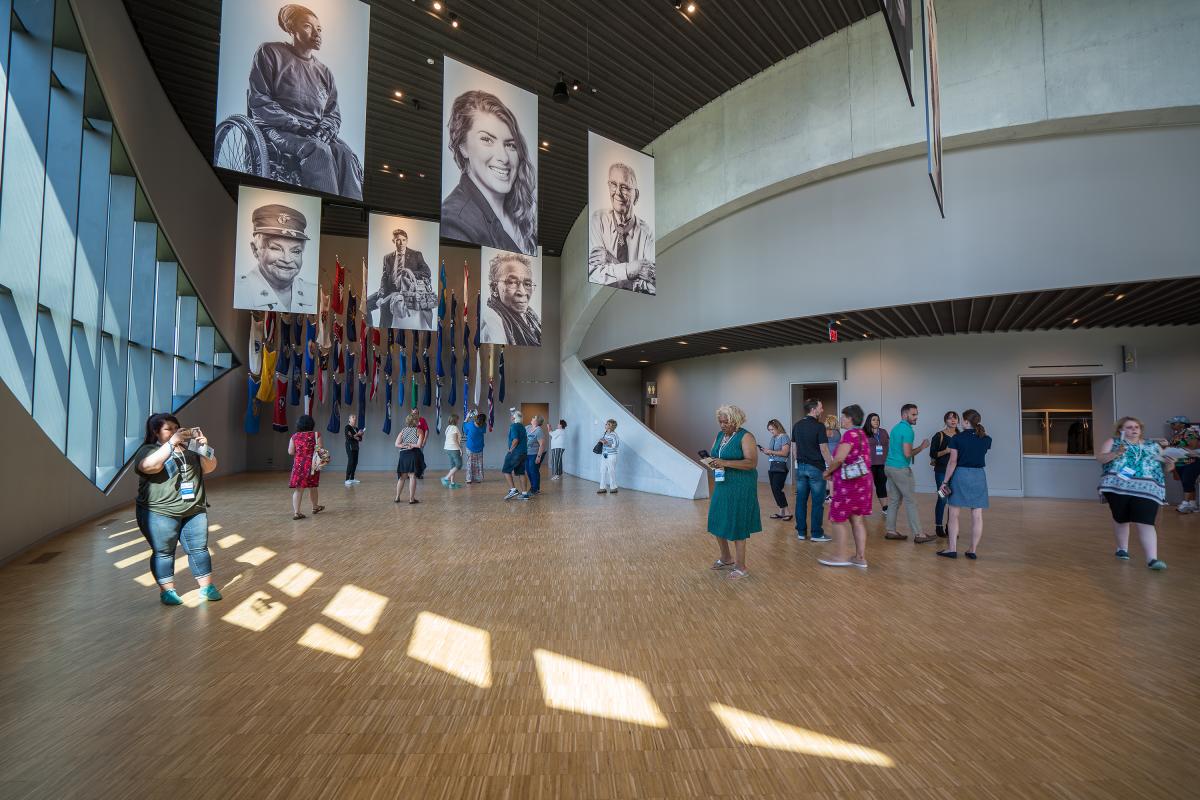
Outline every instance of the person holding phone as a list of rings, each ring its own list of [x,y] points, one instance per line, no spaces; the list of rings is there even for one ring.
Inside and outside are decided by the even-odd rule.
[[[778,509],[770,518],[782,521],[789,521],[793,519],[793,515],[789,513],[789,503],[784,489],[790,470],[789,462],[791,450],[790,439],[782,423],[777,419],[773,419],[768,422],[769,447],[758,446],[758,450],[769,457],[768,478],[772,493]]]
[[[1136,417],[1124,416],[1116,424],[1113,437],[1103,443],[1096,457],[1102,466],[1102,475],[1098,488],[1102,498],[1108,504],[1113,521],[1117,549],[1115,555],[1119,560],[1129,560],[1130,525],[1135,526],[1150,569],[1158,572],[1168,567],[1158,556],[1155,522],[1159,507],[1165,504],[1164,463],[1169,471],[1175,462],[1162,454],[1162,442],[1143,440],[1144,425]]]
[[[757,491],[758,446],[753,434],[744,429],[745,414],[738,406],[727,404],[717,409],[716,417],[720,430],[713,444],[711,454],[702,451],[702,462],[713,471],[714,487],[708,515],[708,532],[718,539],[720,555],[711,567],[714,571],[732,568],[728,574],[728,580],[738,580],[747,576],[746,561],[746,541],[751,534],[762,531]],[[730,542],[734,543],[736,557],[731,554]]]
[[[345,486],[352,486],[361,482],[355,478],[359,455],[360,444],[365,431],[357,426],[358,419],[356,414],[350,414],[347,419],[347,423],[344,430],[345,444],[347,459],[345,478]]]
[[[172,414],[156,413],[147,418],[143,443],[134,456],[133,465],[139,479],[136,506],[137,525],[152,549],[151,572],[160,591],[160,601],[165,605],[178,606],[183,602],[176,590],[174,579],[175,552],[179,543],[183,544],[191,571],[200,587],[200,598],[217,602],[223,598],[213,581],[211,556],[208,551],[208,521],[204,477],[217,468],[217,460],[200,428],[183,428]],[[193,442],[197,449],[189,448]]]
[[[985,466],[985,457],[992,444],[992,438],[987,435],[978,410],[968,409],[962,413],[962,430],[950,437],[947,444],[949,455],[944,475],[938,486],[938,495],[949,504],[949,517],[947,529],[948,547],[937,552],[938,557],[957,558],[956,544],[959,531],[959,510],[963,508],[971,509],[972,533],[970,549],[965,553],[968,559],[975,560],[983,529],[983,511],[990,505]]]

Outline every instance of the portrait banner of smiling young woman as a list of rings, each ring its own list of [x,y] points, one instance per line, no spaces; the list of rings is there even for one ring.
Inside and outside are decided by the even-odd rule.
[[[535,256],[537,252],[537,95],[448,58],[444,58],[441,236],[457,241]]]
[[[522,346],[541,346],[542,341],[541,252],[534,256],[486,247],[481,248],[481,274],[482,304],[480,310],[480,341],[486,343]]]
[[[436,315],[438,303],[438,277],[439,223],[391,215],[372,213],[369,217],[366,298],[364,308],[370,327],[431,331],[436,329]]]
[[[589,131],[588,139],[589,217],[588,269],[590,282],[651,295],[656,295],[655,256],[655,225],[654,158]]]
[[[224,0],[222,10],[213,163],[216,167],[254,175],[312,191],[362,200],[370,7],[360,0],[305,0],[301,4],[279,0]]]
[[[321,198],[264,188],[241,186],[239,190],[234,268],[234,308],[307,314],[316,313],[318,298],[317,290],[321,217]]]

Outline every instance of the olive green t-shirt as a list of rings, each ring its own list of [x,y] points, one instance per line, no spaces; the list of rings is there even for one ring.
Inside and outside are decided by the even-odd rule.
[[[143,472],[140,467],[141,461],[160,448],[162,444],[144,444],[134,456],[135,471],[140,478],[136,505],[159,514],[174,517],[186,517],[206,510],[207,506],[204,489],[202,464],[199,455],[191,451],[175,452],[160,472],[149,474]],[[178,488],[183,481],[193,481],[195,494],[193,499],[183,499]]]

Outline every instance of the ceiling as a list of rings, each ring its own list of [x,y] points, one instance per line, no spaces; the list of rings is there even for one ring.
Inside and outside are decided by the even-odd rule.
[[[668,361],[721,353],[828,342],[828,323],[835,320],[840,342],[961,334],[1116,327],[1200,324],[1200,277],[1174,280],[1126,283],[960,299],[810,316],[721,329],[655,341],[592,356],[586,360],[587,365],[639,369]]]
[[[539,139],[550,143],[539,155],[540,240],[547,254],[556,255],[586,200],[586,133],[589,129],[639,150],[694,111],[773,64],[878,10],[877,0],[697,0],[697,12],[689,16],[668,0],[449,0],[442,12],[433,12],[433,0],[372,0],[367,113],[365,207],[427,218],[438,217],[441,140],[440,111],[443,53],[484,70],[539,95]],[[200,151],[211,161],[215,115],[221,0],[124,0],[131,19],[165,91]],[[352,200],[326,205],[321,228],[328,234],[366,236],[365,216]],[[584,86],[566,105],[552,102],[551,93],[559,72]],[[221,171],[221,179],[233,194],[238,184],[255,180]],[[460,28],[449,26],[448,13],[458,14]],[[905,92],[897,70],[895,91]]]

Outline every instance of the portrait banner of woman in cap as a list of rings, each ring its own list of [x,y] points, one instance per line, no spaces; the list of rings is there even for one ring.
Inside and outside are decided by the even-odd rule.
[[[371,213],[369,219],[365,312],[370,326],[378,328],[393,328],[428,331],[435,330],[438,301],[438,265],[439,223],[391,215]]]
[[[213,165],[254,175],[327,194],[362,200],[367,69],[370,8],[360,0],[306,0],[303,4],[276,0],[225,0],[223,5]]]
[[[537,252],[537,96],[487,74],[445,57],[444,61],[441,235],[447,239],[534,256]]]
[[[239,189],[236,247],[234,262],[234,308],[308,314],[316,313],[318,300],[317,290],[321,212],[321,198],[241,185]]]
[[[541,258],[540,252],[535,256],[483,247],[481,253],[482,305],[480,311],[480,340],[487,343],[523,346],[541,346],[542,342]]]

